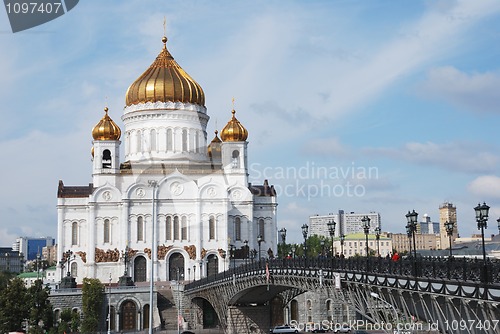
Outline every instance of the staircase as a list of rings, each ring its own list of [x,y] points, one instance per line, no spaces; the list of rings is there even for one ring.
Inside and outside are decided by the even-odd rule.
[[[177,330],[177,322],[178,310],[175,302],[170,284],[170,282],[164,282],[161,288],[158,289],[157,304],[162,324],[162,329],[167,330]]]

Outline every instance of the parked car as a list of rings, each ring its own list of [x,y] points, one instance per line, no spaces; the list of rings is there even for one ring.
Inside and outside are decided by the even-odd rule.
[[[298,333],[298,329],[294,327],[292,327],[288,325],[283,325],[281,326],[276,326],[272,329],[270,331],[271,334],[278,333]]]
[[[334,333],[351,333],[351,329],[352,330],[350,326],[346,324],[343,324],[341,325],[338,324],[334,326]]]

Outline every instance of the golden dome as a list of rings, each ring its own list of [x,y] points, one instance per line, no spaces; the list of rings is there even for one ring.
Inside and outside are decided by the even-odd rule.
[[[220,158],[221,152],[221,144],[222,142],[218,135],[218,131],[216,129],[215,132],[215,136],[209,145],[207,149],[209,157],[214,158]]]
[[[121,136],[121,131],[117,124],[108,116],[108,107],[104,108],[105,114],[98,124],[94,127],[92,131],[92,135],[94,140],[119,140]]]
[[[205,98],[204,93],[200,85],[185,72],[177,63],[169,52],[166,47],[167,38],[163,37],[162,41],[164,45],[162,50],[150,67],[133,83],[129,87],[126,94],[126,106],[142,103],[151,102],[178,102],[191,103],[204,106],[205,102]]]
[[[242,124],[236,119],[235,115],[235,111],[233,108],[232,113],[232,117],[230,121],[226,125],[223,129],[221,133],[221,138],[223,142],[231,141],[236,142],[241,141],[245,141],[248,137],[248,132]]]

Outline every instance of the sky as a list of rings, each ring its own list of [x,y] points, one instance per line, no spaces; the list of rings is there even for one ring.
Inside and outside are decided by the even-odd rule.
[[[237,117],[248,130],[250,182],[260,185],[266,178],[278,191],[278,228],[286,227],[288,242],[301,242],[300,226],[312,215],[334,212],[380,212],[383,231],[404,232],[408,209],[438,221],[440,204],[451,201],[457,208],[459,234],[465,237],[477,232],[473,208],[481,201],[491,206],[487,234],[498,234],[496,219],[500,216],[500,4],[499,0],[461,1],[359,1],[277,1],[269,0],[235,1],[231,0],[111,1],[81,1],[72,11],[43,25],[17,33],[11,31],[6,11],[0,8],[0,140],[2,187],[0,194],[0,246],[10,246],[18,236],[57,236],[57,180],[63,180],[66,185],[85,185],[91,182],[91,131],[108,105],[110,116],[123,128],[121,120],[127,87],[148,68],[162,48],[163,22],[166,18],[167,47],[176,60],[204,89],[209,123],[208,140],[230,120],[233,96]]]

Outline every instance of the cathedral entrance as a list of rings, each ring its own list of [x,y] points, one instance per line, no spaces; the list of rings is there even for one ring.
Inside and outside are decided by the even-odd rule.
[[[218,273],[218,260],[216,255],[214,254],[212,254],[207,257],[207,276],[209,276],[214,275]]]
[[[171,280],[183,280],[184,278],[184,256],[179,253],[175,253],[170,256],[169,261],[169,275],[168,279]]]
[[[137,282],[145,282],[146,280],[146,261],[145,257],[141,256],[138,256],[134,261],[134,281]]]
[[[121,308],[122,320],[121,326],[121,330],[126,331],[133,331],[137,329],[136,326],[136,317],[137,311],[135,303],[129,300],[129,301],[124,302]]]

